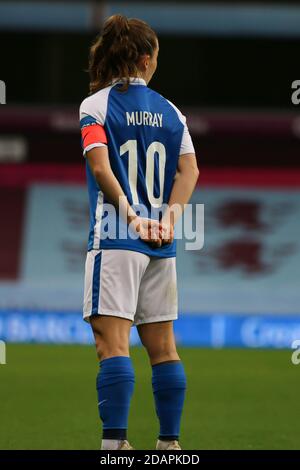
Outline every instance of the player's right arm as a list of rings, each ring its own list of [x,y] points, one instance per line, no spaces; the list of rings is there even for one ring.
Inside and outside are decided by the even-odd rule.
[[[170,243],[174,237],[174,227],[177,221],[181,216],[184,210],[185,206],[189,201],[197,182],[199,175],[199,171],[195,154],[191,153],[192,154],[184,154],[179,157],[177,171],[171,193],[168,204],[168,207],[163,216],[161,222],[164,229],[164,243]]]
[[[189,201],[199,177],[199,172],[194,147],[186,122],[186,118],[172,102],[168,101],[171,106],[175,109],[179,119],[183,125],[183,132],[178,161],[177,170],[168,204],[168,207],[161,220],[163,228],[163,243],[169,243],[173,241],[174,235],[174,226],[176,222],[181,216],[184,210],[185,206]]]

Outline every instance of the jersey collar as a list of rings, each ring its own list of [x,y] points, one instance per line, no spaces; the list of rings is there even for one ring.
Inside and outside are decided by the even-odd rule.
[[[135,85],[142,85],[147,86],[146,81],[143,79],[139,77],[131,77],[129,78],[130,84]],[[124,83],[123,82],[123,80],[116,79],[111,82],[114,84]]]

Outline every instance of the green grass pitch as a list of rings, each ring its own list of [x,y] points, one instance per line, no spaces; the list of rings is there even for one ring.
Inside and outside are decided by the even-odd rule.
[[[185,449],[300,449],[300,402],[299,398],[300,380],[300,367],[291,364],[291,351],[257,350],[214,350],[190,348],[179,348],[185,366],[188,382],[187,397],[182,424],[181,445]],[[7,364],[0,367],[0,449],[98,449],[100,444],[100,427],[97,414],[95,379],[98,367],[93,346],[11,345],[7,347]],[[132,355],[136,372],[136,386],[130,414],[129,439],[136,449],[153,449],[158,431],[151,391],[151,370],[144,349],[132,348]]]

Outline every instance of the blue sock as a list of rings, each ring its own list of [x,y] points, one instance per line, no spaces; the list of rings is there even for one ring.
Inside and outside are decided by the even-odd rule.
[[[159,439],[164,440],[179,440],[180,423],[185,396],[186,382],[186,378],[183,366],[180,361],[170,361],[157,364],[152,367],[152,383],[157,415],[160,423],[160,430]]]
[[[99,414],[103,424],[103,439],[126,439],[129,409],[134,386],[134,371],[130,357],[120,356],[110,358],[100,361],[100,370],[97,377],[98,405]]]

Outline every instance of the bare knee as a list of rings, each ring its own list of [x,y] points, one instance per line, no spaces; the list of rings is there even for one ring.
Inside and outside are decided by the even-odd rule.
[[[180,359],[177,351],[175,342],[172,338],[164,337],[160,337],[158,338],[149,339],[146,341],[142,339],[142,343],[146,349],[149,356],[150,361],[152,365],[162,362],[174,360],[178,360]]]
[[[120,356],[129,356],[129,336],[130,326],[124,319],[122,324],[121,319],[112,318],[104,318],[91,320],[92,327],[94,335],[97,355],[100,361],[111,357]]]
[[[179,356],[177,352],[176,347],[175,348],[166,346],[167,345],[163,345],[160,347],[148,347],[146,348],[149,356],[150,361],[152,365],[157,364],[163,362],[175,360],[180,360]]]
[[[118,356],[129,356],[129,348],[127,344],[124,344],[121,338],[116,338],[116,341],[111,341],[105,338],[100,335],[95,334],[95,343],[97,355],[100,361],[101,360],[111,357]]]
[[[173,328],[173,321],[168,321],[166,322],[162,322],[138,325],[138,329],[139,335],[142,342],[147,351],[152,365],[167,361],[180,360],[179,356],[177,352]]]

